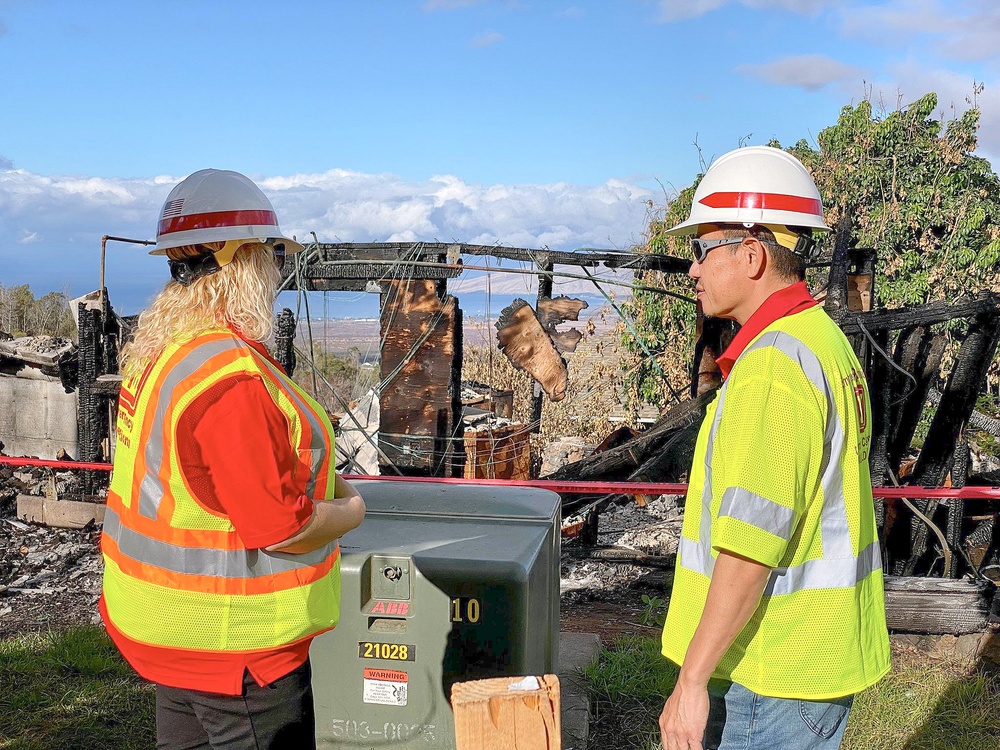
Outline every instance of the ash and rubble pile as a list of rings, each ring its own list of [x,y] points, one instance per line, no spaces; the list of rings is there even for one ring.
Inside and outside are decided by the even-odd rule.
[[[57,529],[22,522],[5,516],[0,523],[0,638],[99,621],[97,603],[101,588],[102,562],[98,545],[100,533],[95,526],[81,530]]]
[[[16,467],[0,464],[0,638],[31,632],[97,621],[97,602],[101,586],[102,564],[99,548],[99,528],[93,524],[83,529],[63,529],[25,522],[16,518],[17,495],[44,497],[80,498],[82,478],[79,472],[57,471],[41,467]]]
[[[0,377],[14,377],[30,379],[59,380],[68,393],[76,387],[77,359],[77,345],[68,339],[46,335],[15,338],[8,333],[0,331]]]
[[[683,515],[683,497],[671,495],[659,495],[652,498],[643,506],[630,499],[619,504],[612,504],[600,514],[597,541],[599,547],[651,556],[664,557],[676,553]],[[611,563],[597,559],[579,559],[568,553],[574,542],[564,542],[561,570],[561,592],[575,599],[612,598],[620,595],[629,596],[626,590],[642,583],[662,586],[666,581],[661,572],[650,577],[651,569],[647,566],[624,563]],[[584,521],[587,513],[577,513],[563,519],[563,527]]]

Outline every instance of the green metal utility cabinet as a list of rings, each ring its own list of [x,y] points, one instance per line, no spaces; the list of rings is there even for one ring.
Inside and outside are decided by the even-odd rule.
[[[424,482],[357,481],[368,508],[364,524],[341,539],[342,602],[339,626],[315,639],[311,647],[318,747],[323,748],[455,748],[454,725],[449,699],[454,682],[500,676],[554,673],[557,668],[559,622],[560,496],[550,491],[527,488]]]

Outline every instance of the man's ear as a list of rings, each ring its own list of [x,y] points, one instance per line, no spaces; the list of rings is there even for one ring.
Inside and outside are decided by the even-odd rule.
[[[747,277],[756,280],[760,279],[764,274],[769,264],[769,257],[763,243],[753,236],[749,236],[744,240],[742,249],[745,254]]]

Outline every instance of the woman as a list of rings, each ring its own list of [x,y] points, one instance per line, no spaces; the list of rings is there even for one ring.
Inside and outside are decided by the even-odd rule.
[[[100,611],[113,641],[140,675],[156,683],[157,746],[161,748],[315,748],[308,648],[312,638],[336,625],[340,612],[339,537],[362,522],[366,506],[357,491],[334,472],[334,432],[325,411],[288,377],[260,343],[270,337],[274,297],[285,253],[302,249],[281,234],[271,203],[249,179],[235,172],[202,169],[177,185],[164,203],[153,253],[167,255],[173,279],[140,317],[135,335],[123,348],[115,459],[102,544],[106,569]]]

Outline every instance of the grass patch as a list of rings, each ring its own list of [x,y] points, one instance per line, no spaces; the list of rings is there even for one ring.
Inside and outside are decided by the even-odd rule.
[[[893,669],[881,682],[856,697],[842,746],[843,750],[997,750],[1000,746],[1000,677],[975,673],[951,663],[907,652],[893,650]],[[657,719],[676,679],[677,670],[660,653],[660,640],[637,635],[622,638],[600,652],[597,662],[586,670],[595,715],[591,726],[592,746],[608,750],[658,750],[660,746]]]
[[[155,745],[154,687],[140,680],[119,654],[101,626],[82,626],[64,631],[30,635],[0,642],[0,748],[7,750],[49,750],[56,748],[67,750],[144,750]]]
[[[597,661],[585,671],[589,681],[593,719],[590,725],[591,746],[609,750],[649,750],[660,747],[657,721],[665,699],[675,684],[678,669],[660,654],[660,640],[638,635],[628,635],[617,639],[611,647],[601,649]]]
[[[941,748],[952,750],[987,750],[1000,748],[1000,679],[964,669],[955,664],[929,659],[916,654],[893,651],[893,670],[878,684],[857,696],[850,716],[844,744],[845,750],[935,750]]]

